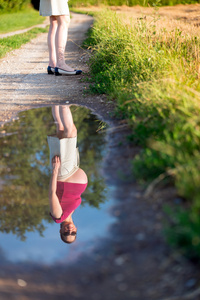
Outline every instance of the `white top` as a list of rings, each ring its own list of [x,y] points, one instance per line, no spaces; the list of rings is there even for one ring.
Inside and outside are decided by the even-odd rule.
[[[45,16],[51,16],[66,15],[70,15],[69,10],[68,4],[68,0],[40,0],[40,11],[39,9],[40,15]]]

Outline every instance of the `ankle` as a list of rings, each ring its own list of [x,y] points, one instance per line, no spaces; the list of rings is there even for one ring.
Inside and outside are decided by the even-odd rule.
[[[56,67],[63,69],[66,65],[65,63],[61,63],[61,61],[59,64],[59,61],[56,65]]]
[[[57,67],[56,66],[56,63],[55,63],[51,61],[49,61],[49,66],[53,68]]]
[[[68,65],[64,63],[65,64],[57,64],[57,68],[58,68],[68,71],[73,71],[75,70]]]

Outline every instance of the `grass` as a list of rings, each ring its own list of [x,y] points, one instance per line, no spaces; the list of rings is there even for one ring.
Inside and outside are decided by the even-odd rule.
[[[190,31],[187,26],[177,21],[167,21],[156,14],[152,17],[137,19],[129,18],[125,15],[119,14],[106,10],[99,14],[89,37],[85,44],[94,50],[90,62],[90,71],[93,82],[91,86],[91,91],[97,93],[105,93],[116,102],[116,113],[118,117],[126,119],[132,131],[129,139],[142,147],[141,153],[132,162],[133,172],[141,183],[146,184],[160,179],[176,186],[178,195],[187,200],[185,206],[177,206],[176,209],[170,211],[170,226],[166,228],[167,237],[172,245],[180,247],[185,255],[200,259],[200,241],[199,237],[200,227],[199,217],[200,209],[200,88],[200,62],[199,58],[200,40],[198,32],[193,26]]]
[[[94,11],[87,9],[85,6],[83,10],[83,8],[79,8],[73,7],[69,10],[72,12],[82,14],[86,14],[90,16],[94,17],[98,15],[99,9],[100,11],[102,7],[99,7],[97,11]]]
[[[69,1],[69,6],[72,7],[87,7],[92,5],[97,6],[105,5],[110,6],[117,6],[126,5],[131,7],[136,5],[145,6],[171,6],[179,4],[190,4],[199,3],[199,1],[193,0],[148,0],[150,1],[144,0],[86,0],[72,0],[74,1]]]
[[[12,51],[12,50],[20,48],[22,44],[24,44],[28,42],[32,39],[36,37],[39,33],[42,33],[47,32],[47,29],[43,28],[34,28],[22,34],[19,34],[5,38],[0,39],[0,58],[4,57],[8,51],[9,52]]]
[[[40,24],[46,19],[43,17],[39,16],[39,12],[30,7],[27,9],[22,11],[10,13],[5,13],[0,15],[0,20],[1,18],[0,25],[0,34],[6,33],[31,27],[32,26],[39,24]]]

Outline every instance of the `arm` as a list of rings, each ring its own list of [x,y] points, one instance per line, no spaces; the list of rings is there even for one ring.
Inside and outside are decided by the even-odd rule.
[[[52,160],[53,169],[49,186],[49,202],[51,215],[55,218],[60,218],[63,212],[58,198],[56,194],[57,184],[57,180],[58,172],[60,165],[60,158],[57,156],[55,156]]]

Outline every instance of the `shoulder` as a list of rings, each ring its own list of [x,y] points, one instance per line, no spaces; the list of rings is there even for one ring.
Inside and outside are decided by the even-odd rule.
[[[75,183],[86,184],[88,181],[88,179],[86,174],[80,167],[75,173],[66,180],[68,182]]]

